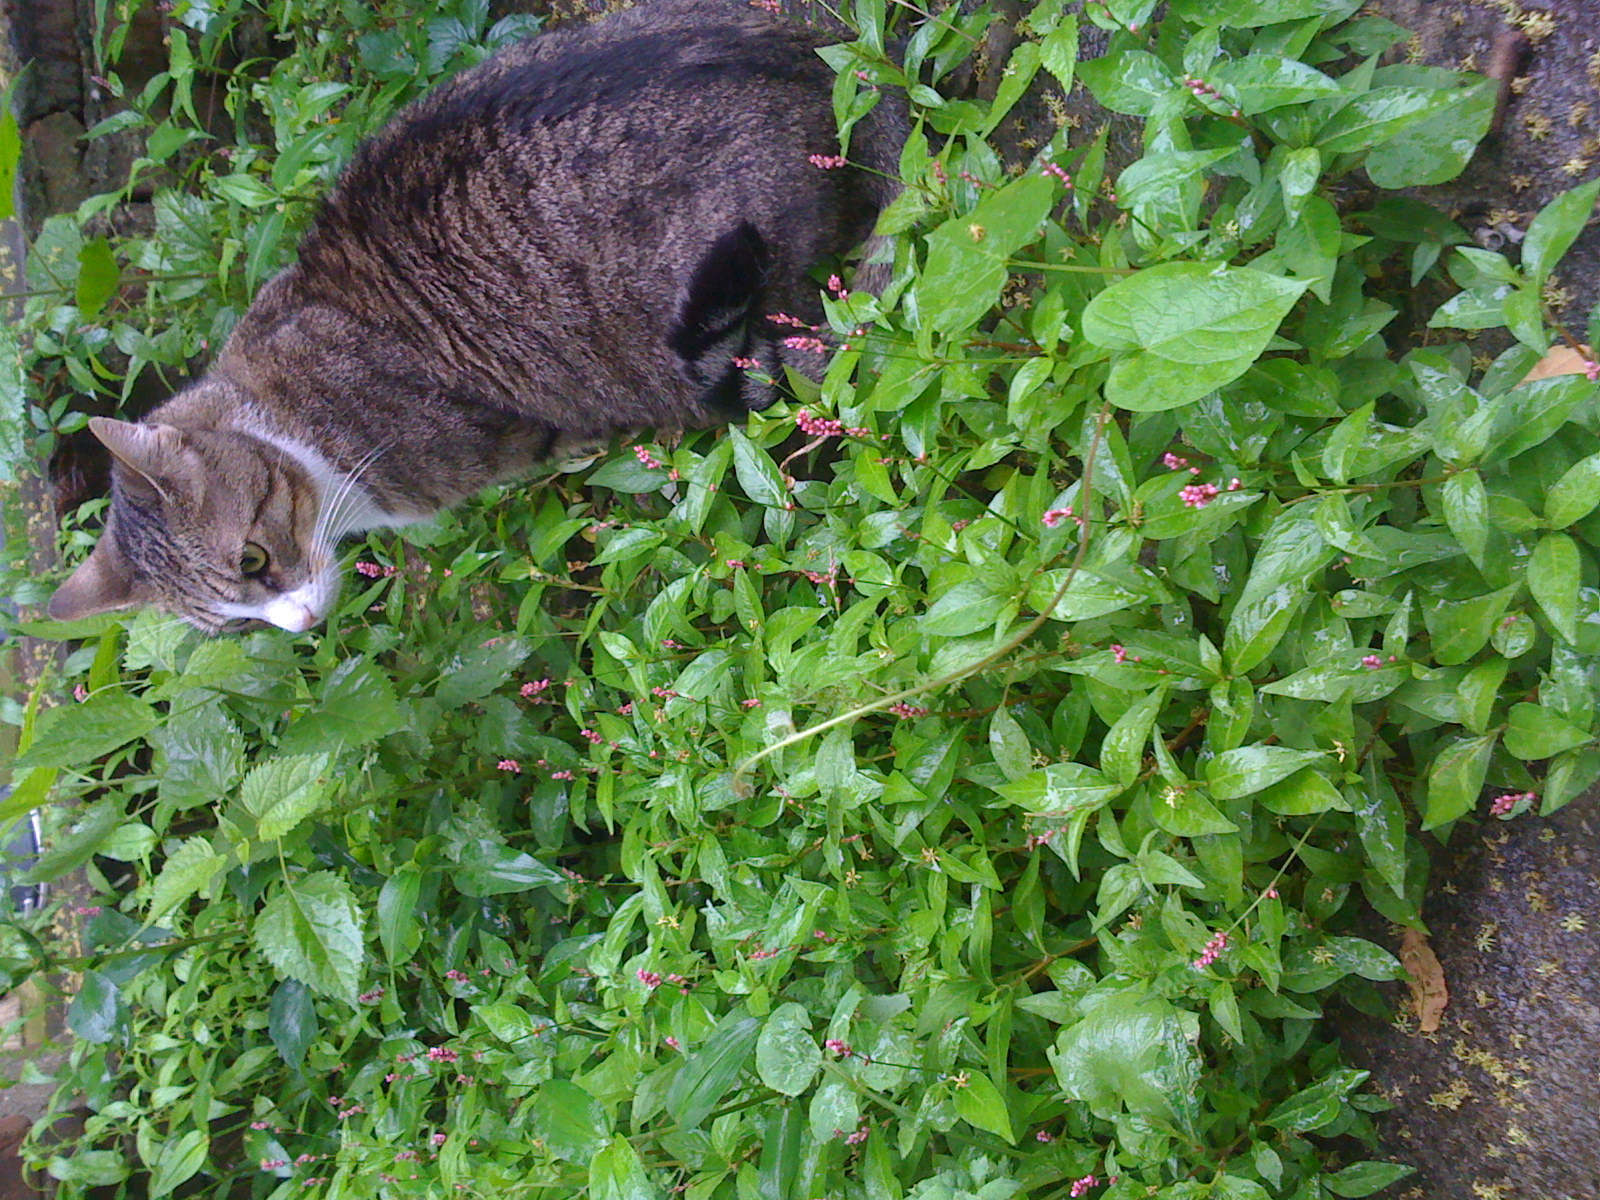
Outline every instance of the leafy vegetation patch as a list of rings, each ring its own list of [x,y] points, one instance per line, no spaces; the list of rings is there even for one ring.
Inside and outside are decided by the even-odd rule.
[[[891,88],[907,88],[919,122],[901,161],[907,189],[882,226],[897,239],[894,280],[881,298],[830,289],[833,356],[824,384],[738,428],[628,449],[588,474],[492,494],[428,527],[369,539],[342,607],[323,632],[210,641],[155,615],[26,629],[81,640],[55,685],[77,699],[12,707],[24,743],[7,812],[76,799],[37,877],[83,869],[104,895],[75,946],[19,921],[2,934],[9,976],[72,971],[72,1047],[61,1090],[91,1109],[78,1143],[33,1148],[68,1194],[274,1196],[920,1197],[1311,1198],[1376,1194],[1407,1168],[1350,1156],[1381,1107],[1317,1023],[1329,993],[1397,976],[1395,959],[1348,929],[1360,905],[1415,926],[1427,869],[1416,831],[1562,805],[1595,780],[1600,438],[1592,357],[1550,326],[1543,296],[1600,188],[1586,183],[1539,214],[1514,264],[1403,195],[1343,213],[1332,197],[1358,171],[1385,189],[1449,178],[1487,127],[1493,97],[1476,79],[1377,59],[1401,33],[1346,0],[1171,0],[1035,6],[991,105],[952,94],[991,13],[929,14],[858,0],[858,39],[829,50],[845,130]],[[141,371],[178,374],[220,341],[357,141],[428,83],[525,30],[465,0],[411,32],[404,6],[273,1],[174,7],[169,66],[90,136],[143,131],[130,187],[49,222],[35,249],[21,356],[34,455],[80,423],[78,393],[125,398]],[[989,137],[1032,84],[1081,79],[1107,109],[1144,119],[1144,157],[1111,177],[1104,132],[1064,128],[1025,167],[1007,168]],[[1399,319],[1408,291],[1442,262],[1459,292],[1419,333]],[[141,180],[156,184],[149,235],[102,232]],[[237,140],[218,150],[192,100],[197,80],[219,88]],[[244,21],[265,21],[283,57],[225,65]],[[1105,55],[1077,62],[1083,23],[1111,31]],[[1574,371],[1529,379],[1562,338]],[[1474,331],[1505,327],[1509,349],[1475,355]],[[65,534],[70,554],[90,542],[88,513]],[[119,88],[115,26],[100,73]],[[12,572],[19,600],[44,589]]]

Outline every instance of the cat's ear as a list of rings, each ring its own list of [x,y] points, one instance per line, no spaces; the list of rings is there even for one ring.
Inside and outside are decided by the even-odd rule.
[[[159,424],[138,424],[94,416],[88,423],[91,432],[134,477],[134,481],[143,483],[159,498],[168,499],[175,482],[182,474],[183,436],[177,429]]]
[[[66,621],[75,620],[110,610],[133,606],[149,599],[147,590],[112,544],[108,537],[103,537],[92,552],[50,599],[47,609],[50,618]]]

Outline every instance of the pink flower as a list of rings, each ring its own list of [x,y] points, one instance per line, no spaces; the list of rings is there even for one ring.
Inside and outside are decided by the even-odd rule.
[[[784,339],[784,345],[792,349],[820,353],[825,352],[827,348],[823,342],[818,337],[809,337],[795,336]]]
[[[870,1124],[864,1122],[861,1127],[844,1138],[847,1145],[855,1145],[864,1142],[868,1137],[870,1133]]]
[[[1070,505],[1063,508],[1047,510],[1041,517],[1041,522],[1048,528],[1055,528],[1064,520],[1074,516],[1072,507]]]
[[[1113,654],[1115,664],[1120,665],[1124,663],[1128,657],[1127,649],[1122,644],[1112,644],[1110,648]]]
[[[761,368],[761,364],[757,359],[744,356],[736,356],[731,359],[732,365],[738,368],[748,370]]]
[[[740,702],[744,708],[754,708],[762,705],[763,701],[758,698],[748,698]]]
[[[643,445],[634,445],[632,449],[638,461],[648,469],[660,469],[663,465],[659,460],[655,459],[648,449]]]
[[[1081,1197],[1090,1189],[1098,1185],[1098,1181],[1096,1175],[1091,1174],[1080,1178],[1072,1183],[1068,1195],[1073,1198]]]
[[[658,973],[642,969],[637,971],[637,979],[648,988],[653,989],[660,986],[664,978]]]
[[[898,702],[888,707],[887,711],[902,719],[911,719],[923,717],[929,715],[930,710],[925,707],[909,705],[903,702]]]
[[[1378,655],[1370,654],[1361,658],[1361,665],[1368,670],[1375,670],[1380,669],[1383,665],[1383,659]]]
[[[448,1047],[431,1047],[426,1051],[426,1056],[430,1061],[455,1063],[459,1058],[459,1052]]]
[[[1194,509],[1200,509],[1206,506],[1218,493],[1219,489],[1212,483],[1185,486],[1179,493],[1183,504]]]
[[[550,687],[552,681],[548,678],[524,683],[520,689],[520,695],[525,698],[531,698]]]
[[[829,278],[827,286],[830,292],[840,299],[844,299],[848,297],[849,293],[845,288],[839,275],[833,273]]]
[[[80,703],[86,701],[89,695],[87,688],[83,683],[79,683],[74,686],[73,693],[75,700]]]
[[[1525,801],[1530,803],[1537,798],[1537,793],[1532,791],[1518,793],[1504,794],[1494,800],[1491,805],[1491,815],[1501,817],[1509,815],[1520,804]]]
[[[849,1057],[855,1053],[849,1044],[839,1039],[829,1039],[825,1041],[825,1049],[843,1057]]]
[[[437,1132],[432,1135],[431,1140],[433,1145],[438,1146],[442,1146],[447,1142],[448,1134],[441,1132]]]
[[[1036,1132],[1035,1137],[1036,1141],[1043,1143],[1050,1143],[1055,1140],[1054,1136],[1047,1130],[1041,1129]]]
[[[579,731],[580,735],[593,744],[599,744],[603,740],[602,735],[593,730],[585,728]]]
[[[1041,169],[1043,174],[1057,178],[1067,188],[1073,188],[1072,176],[1056,163],[1046,163]]]
[[[1169,451],[1163,454],[1161,461],[1168,469],[1175,470],[1182,469],[1189,466],[1189,462],[1186,458]]]
[[[848,164],[846,158],[840,154],[832,156],[819,154],[810,154],[807,159],[811,164],[821,169],[835,169],[843,167]]]
[[[817,417],[807,409],[801,409],[796,415],[795,421],[798,428],[809,436],[820,437],[842,436],[845,430],[841,422],[835,419]],[[799,341],[805,339],[785,339],[790,342]]]
[[[669,1036],[664,1039],[664,1043],[672,1050],[677,1051],[681,1049],[681,1045],[678,1039],[673,1036]]]
[[[1196,970],[1202,970],[1218,959],[1228,948],[1229,941],[1227,933],[1218,932],[1207,942],[1199,958],[1195,959],[1192,965]]]
[[[520,773],[522,769],[520,763],[514,759],[507,758],[500,760],[497,764],[497,768],[502,771],[510,773]]]
[[[1591,382],[1595,382],[1600,381],[1600,361],[1585,360],[1583,368],[1583,372],[1586,378]]]

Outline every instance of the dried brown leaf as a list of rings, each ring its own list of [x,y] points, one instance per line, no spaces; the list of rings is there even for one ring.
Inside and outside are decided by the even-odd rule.
[[[1439,1029],[1442,1014],[1449,1002],[1449,994],[1442,966],[1430,946],[1425,935],[1408,927],[1403,934],[1399,957],[1408,974],[1408,985],[1421,1032],[1430,1033]]]
[[[1570,374],[1586,374],[1594,360],[1592,350],[1586,344],[1575,348],[1563,344],[1551,349],[1523,379],[1524,383],[1551,377]]]

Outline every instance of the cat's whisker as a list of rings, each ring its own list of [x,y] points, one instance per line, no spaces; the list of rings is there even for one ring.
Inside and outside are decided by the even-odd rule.
[[[324,502],[312,535],[312,545],[331,554],[345,534],[353,528],[353,517],[358,508],[358,490],[361,479],[387,448],[387,444],[380,444],[361,458],[351,470],[342,477],[330,496]]]

